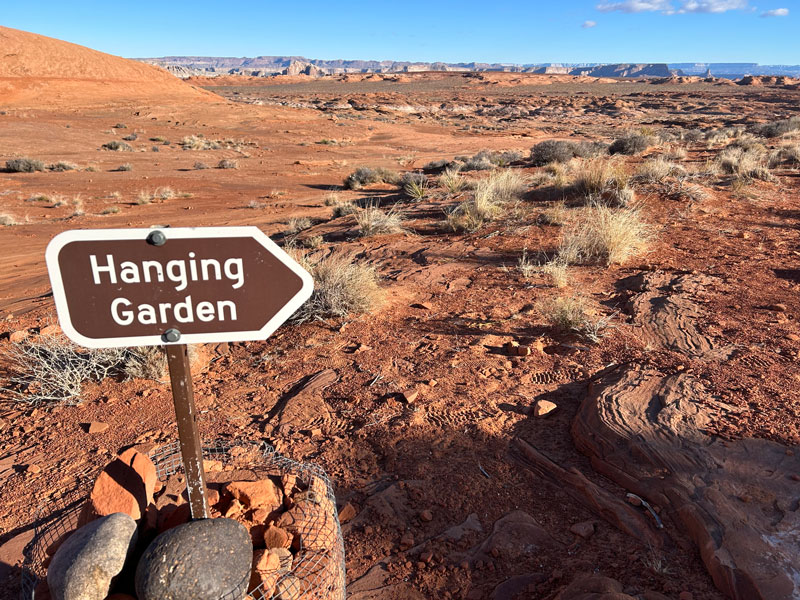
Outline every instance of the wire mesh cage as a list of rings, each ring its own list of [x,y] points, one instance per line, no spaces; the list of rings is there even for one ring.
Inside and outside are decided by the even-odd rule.
[[[322,469],[315,465],[297,462],[280,455],[265,443],[221,440],[203,447],[204,460],[219,461],[226,470],[242,469],[252,472],[259,478],[277,477],[296,490],[301,490],[293,501],[292,510],[282,515],[283,524],[295,535],[292,550],[284,549],[269,560],[260,560],[268,550],[255,550],[252,575],[220,600],[345,600],[345,561],[343,540],[335,506],[335,499],[330,481]],[[93,480],[88,478],[72,492],[62,496],[57,502],[44,505],[38,511],[34,538],[26,548],[22,572],[22,600],[41,600],[40,585],[46,578],[46,566],[54,545],[68,533],[76,529]],[[174,442],[149,453],[161,482],[184,471],[179,444]]]

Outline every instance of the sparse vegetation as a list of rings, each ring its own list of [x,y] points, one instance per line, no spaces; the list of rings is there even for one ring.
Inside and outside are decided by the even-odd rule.
[[[399,233],[405,232],[403,225],[403,216],[393,207],[386,212],[376,204],[372,204],[361,210],[355,213],[356,219],[359,229],[360,235],[365,236]]]
[[[423,173],[405,173],[401,179],[400,184],[405,195],[414,200],[422,200],[427,194],[427,179]]]
[[[122,140],[127,141],[135,141],[138,139],[138,135],[135,132],[123,137]]]
[[[575,145],[573,142],[560,140],[546,140],[537,144],[531,149],[530,156],[531,162],[533,166],[543,166],[552,163],[562,163],[567,162],[575,156]]]
[[[377,273],[373,267],[361,263],[357,263],[339,254],[333,254],[317,260],[311,260],[296,250],[289,248],[289,252],[314,278],[314,290],[311,297],[292,317],[293,322],[299,323],[333,317],[341,318],[353,314],[373,312],[382,301],[382,293],[379,287]]]
[[[75,170],[79,168],[77,164],[66,161],[57,161],[57,162],[47,165],[47,170],[55,172],[62,172],[71,171]]]
[[[795,116],[790,118],[757,125],[751,128],[752,132],[764,138],[774,138],[795,131],[800,130],[800,117]]]
[[[11,159],[6,161],[5,166],[6,170],[10,172],[25,173],[30,173],[45,170],[45,165],[43,161],[37,159],[25,158],[18,158],[16,159]]]
[[[675,164],[667,160],[662,156],[659,156],[645,161],[636,169],[636,179],[648,183],[658,183],[662,182],[667,178],[680,172],[682,168]]]
[[[500,217],[504,212],[506,204],[513,200],[518,200],[527,187],[526,178],[514,171],[508,169],[492,174],[486,178],[478,181],[471,197],[460,204],[447,215],[447,223],[453,231],[476,231],[485,223]]]
[[[116,140],[112,140],[102,145],[100,149],[111,151],[125,152],[129,152],[133,151],[133,147],[125,142]]]
[[[314,249],[321,247],[324,242],[323,236],[319,235],[313,235],[315,236],[310,236],[302,240],[303,246],[307,248]]]
[[[115,170],[118,172],[128,172],[133,170],[133,168],[131,164],[130,163],[126,163],[121,165]]]
[[[238,161],[231,159],[221,159],[217,165],[219,169],[239,169]]]
[[[208,165],[202,162],[199,161],[194,163],[193,168],[196,170],[200,170],[209,169]]]
[[[333,206],[332,218],[336,218],[357,213],[359,209],[351,202],[343,202],[337,204]]]
[[[501,152],[484,150],[471,157],[456,157],[456,163],[460,163],[460,170],[465,171],[490,170],[499,167],[505,167],[514,162],[521,160],[523,156],[521,152],[514,150]]]
[[[386,183],[395,184],[400,180],[400,176],[396,172],[380,167],[376,168],[364,167],[359,167],[345,179],[344,184],[345,188],[355,190],[361,189],[363,186],[379,183]]]
[[[286,233],[291,235],[296,234],[312,227],[313,223],[310,218],[306,217],[296,217],[289,220],[287,229]]]
[[[597,317],[591,309],[589,304],[583,297],[576,294],[565,296],[560,296],[538,302],[536,308],[548,323],[566,333],[576,333],[590,341],[596,343],[603,338],[611,324],[609,317]]]
[[[213,150],[222,148],[222,144],[218,141],[214,140],[209,140],[200,135],[185,136],[181,141],[180,144],[184,150]],[[162,141],[164,138],[155,139],[151,138],[152,141]]]
[[[608,203],[615,203],[622,206],[629,205],[633,197],[633,192],[629,187],[630,178],[626,172],[622,162],[614,159],[602,158],[596,158],[581,164],[577,169],[574,176],[573,187],[579,193],[591,199],[600,199]]]
[[[18,224],[17,220],[11,215],[3,212],[0,216],[0,226],[13,226]]]
[[[469,187],[469,181],[455,169],[446,169],[438,178],[438,184],[446,190],[449,194],[454,195],[460,193]]]
[[[716,160],[716,165],[722,173],[732,175],[742,182],[747,183],[755,179],[769,181],[773,179],[768,166],[768,157],[763,149],[756,147],[746,150],[739,147],[731,146],[721,151]]]
[[[625,208],[615,209],[603,204],[595,203],[583,209],[581,218],[572,223],[562,239],[557,258],[566,264],[573,264],[598,261],[607,264],[621,264],[633,256],[638,255],[646,249],[653,237],[653,228],[643,220],[639,211],[633,208]]]
[[[80,395],[83,384],[88,381],[98,381],[113,373],[121,370],[125,363],[127,351],[122,349],[91,350],[80,348],[65,338],[54,336],[44,336],[9,345],[5,350],[11,374],[10,379],[13,393],[17,400],[32,404],[47,402],[74,403]]]
[[[126,129],[127,127],[127,125],[123,123],[118,123],[113,126],[114,129]]]
[[[652,136],[639,132],[631,132],[617,139],[609,146],[608,151],[611,154],[637,155],[646,151],[654,145],[656,140]]]
[[[554,286],[558,288],[563,288],[567,286],[569,282],[568,265],[562,260],[557,258],[547,262],[543,265],[539,267],[539,270],[550,277]]]
[[[117,213],[119,213],[121,209],[117,206],[107,206],[101,211],[101,215],[119,214]]]

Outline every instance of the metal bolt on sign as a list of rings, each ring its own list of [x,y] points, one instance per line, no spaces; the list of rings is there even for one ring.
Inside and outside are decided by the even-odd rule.
[[[210,227],[200,228],[76,230],[59,233],[48,245],[46,259],[59,321],[66,336],[79,345],[92,348],[156,345],[165,347],[192,519],[208,518],[201,440],[198,430],[187,344],[266,339],[310,297],[314,286],[310,275],[256,227]]]

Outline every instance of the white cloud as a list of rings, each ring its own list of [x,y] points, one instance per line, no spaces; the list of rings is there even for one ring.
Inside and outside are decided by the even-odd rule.
[[[624,0],[616,2],[607,2],[599,4],[595,7],[602,12],[620,11],[628,13],[651,12],[660,12],[668,14],[705,13],[718,14],[733,10],[744,10],[749,8],[748,0],[680,0],[677,8],[672,0]]]
[[[653,11],[660,11],[665,12],[674,10],[670,0],[625,0],[620,2],[608,2],[597,5],[597,9],[603,12],[619,11],[629,13],[633,13]]]
[[[582,28],[594,28],[597,24],[595,21],[591,20],[587,20],[582,24]]]
[[[768,10],[761,14],[761,17],[783,17],[788,16],[790,12],[788,8],[780,8],[776,9]]]
[[[683,13],[723,13],[732,10],[743,10],[748,8],[748,4],[747,0],[683,0],[681,8],[676,12]]]

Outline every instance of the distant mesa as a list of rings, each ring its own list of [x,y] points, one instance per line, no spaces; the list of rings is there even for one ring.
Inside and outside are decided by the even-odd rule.
[[[49,108],[69,106],[96,106],[130,102],[160,104],[179,102],[198,102],[221,101],[217,96],[176,79],[163,69],[136,61],[107,54],[67,42],[27,32],[0,26],[0,108]]]
[[[526,64],[467,62],[461,63],[358,60],[332,60],[310,59],[299,56],[262,56],[251,58],[183,56],[169,56],[158,58],[142,58],[137,60],[160,66],[181,78],[201,77],[205,78],[226,76],[271,77],[281,75],[317,77],[327,75],[341,75],[371,73],[466,72],[496,72],[583,76],[598,78],[653,78],[688,77],[713,83],[750,76],[800,77],[800,65],[759,65],[755,63],[624,63],[610,64],[588,63],[572,64],[560,63]]]

